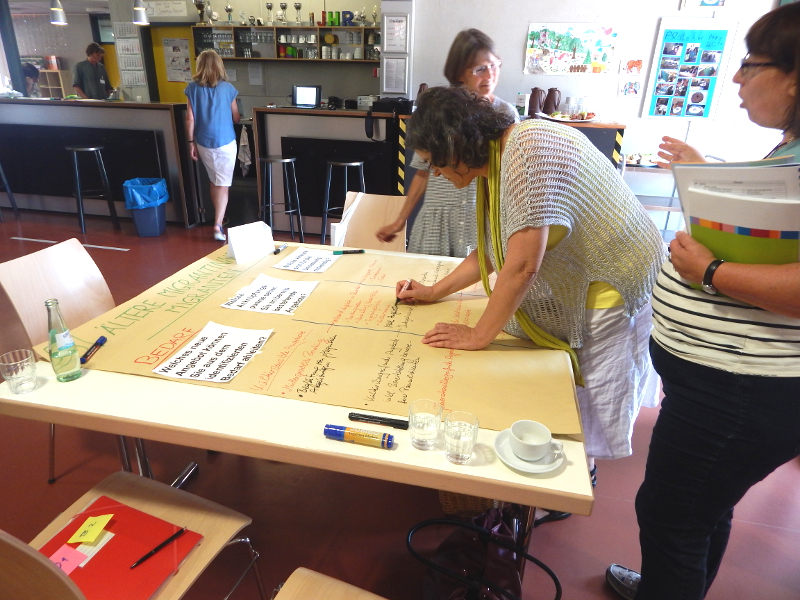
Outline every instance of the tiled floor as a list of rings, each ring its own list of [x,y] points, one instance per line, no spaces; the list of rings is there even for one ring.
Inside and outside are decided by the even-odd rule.
[[[169,482],[191,458],[201,464],[199,476],[189,484],[188,490],[251,515],[254,523],[246,531],[263,555],[259,567],[270,589],[285,579],[295,567],[306,566],[347,581],[393,600],[420,599],[424,570],[406,553],[405,534],[415,522],[442,514],[436,491],[313,469],[152,442],[148,447],[157,479]],[[614,599],[603,579],[604,568],[612,561],[638,567],[638,543],[633,501],[642,476],[650,433],[657,414],[655,409],[643,411],[636,425],[634,455],[624,460],[600,462],[594,514],[545,525],[534,531],[530,550],[554,569],[562,581],[565,599]],[[47,485],[47,425],[0,416],[0,528],[26,541],[89,487],[119,467],[113,439],[110,435],[65,427],[58,427],[57,483]],[[752,599],[787,600],[800,598],[800,460],[790,462],[751,490],[738,507],[731,543],[719,576],[709,595],[710,600]],[[130,222],[123,222],[123,232],[114,232],[106,219],[88,218],[88,234],[79,235],[75,217],[24,212],[20,223],[5,209],[6,222],[0,225],[0,262],[43,248],[45,243],[10,239],[16,237],[61,241],[73,237],[89,244],[131,249],[127,252],[95,248],[88,249],[102,270],[119,304],[217,247],[208,228],[185,229],[170,225],[164,237],[137,238]],[[222,598],[244,559],[238,548],[225,551],[185,597],[192,600]],[[552,587],[532,568],[527,569],[523,597],[528,600],[552,597]],[[233,598],[255,598],[255,586],[249,577]]]

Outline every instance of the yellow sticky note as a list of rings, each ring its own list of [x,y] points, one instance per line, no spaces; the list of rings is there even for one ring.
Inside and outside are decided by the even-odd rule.
[[[113,516],[113,514],[107,514],[88,518],[79,529],[66,543],[73,543],[77,542],[86,543],[91,543],[95,541],[102,532],[107,524]]]

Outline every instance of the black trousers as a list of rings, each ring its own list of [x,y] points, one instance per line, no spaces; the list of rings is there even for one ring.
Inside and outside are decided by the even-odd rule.
[[[698,600],[704,598],[717,573],[728,542],[734,507],[750,487],[777,468],[800,454],[800,378],[739,375],[689,362],[668,352],[651,339],[650,348],[653,363],[662,380],[665,396],[652,436],[644,479],[636,498],[642,557],[642,576],[636,600]]]

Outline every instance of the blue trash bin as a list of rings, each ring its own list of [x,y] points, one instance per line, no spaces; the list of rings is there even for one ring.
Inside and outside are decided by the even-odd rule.
[[[123,187],[126,208],[131,211],[137,234],[141,237],[152,237],[159,236],[165,232],[166,224],[165,203],[169,198],[165,178],[138,178],[125,181]]]

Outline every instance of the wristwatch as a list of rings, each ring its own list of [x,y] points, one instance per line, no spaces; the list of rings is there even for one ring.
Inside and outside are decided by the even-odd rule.
[[[710,263],[705,272],[701,285],[702,290],[707,293],[713,295],[717,295],[717,289],[712,284],[713,277],[716,270],[725,261],[721,259],[716,259]]]

